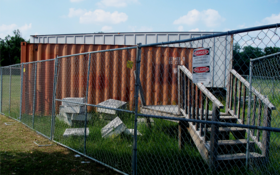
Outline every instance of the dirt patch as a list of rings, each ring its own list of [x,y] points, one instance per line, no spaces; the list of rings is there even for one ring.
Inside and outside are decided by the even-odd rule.
[[[1,130],[0,139],[0,174],[61,174],[101,174],[111,174],[118,174],[118,173],[84,157],[75,157],[76,153],[58,145],[39,135],[38,134],[22,124],[16,121],[2,115],[0,115],[0,132]],[[46,145],[51,144],[51,146],[44,147],[40,147],[34,143],[34,141],[40,145]]]

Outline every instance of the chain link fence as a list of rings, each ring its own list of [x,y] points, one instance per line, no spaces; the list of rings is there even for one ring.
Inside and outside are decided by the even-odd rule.
[[[108,46],[100,46],[100,51],[63,56],[48,60],[27,63],[6,67],[1,67],[1,113],[19,120],[36,131],[55,142],[117,171],[123,174],[248,174],[279,174],[280,170],[279,139],[279,106],[280,102],[279,95],[280,31],[278,24],[245,29],[177,41],[144,45],[139,44],[133,47],[112,49]]]

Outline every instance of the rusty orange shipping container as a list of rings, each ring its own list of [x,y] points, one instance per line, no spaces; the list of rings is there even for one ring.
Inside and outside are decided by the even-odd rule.
[[[192,53],[193,49],[189,48],[171,47],[147,47],[142,49],[141,58],[140,76],[141,84],[143,88],[146,105],[166,105],[177,104],[178,100],[177,81],[177,65],[184,65],[191,70]],[[135,80],[133,72],[135,71],[136,49],[130,49],[92,54],[91,60],[88,99],[88,103],[97,104],[111,98],[128,102],[131,110],[134,104],[134,92]],[[61,58],[61,62],[58,73],[57,98],[62,99],[66,97],[85,97],[87,70],[88,60],[83,56],[75,57]],[[62,56],[80,53],[118,48],[129,47],[124,45],[101,45],[79,44],[31,44],[23,42],[21,45],[21,62],[24,63],[36,61],[52,59],[57,56]],[[54,68],[54,61],[50,62],[45,62],[37,65],[36,102],[35,111],[44,115],[50,115],[51,111]],[[30,65],[22,82],[29,85],[23,86],[23,112],[30,113],[32,107],[31,103],[33,95],[31,88],[33,81],[32,69]],[[128,62],[132,64],[132,67],[128,66]],[[55,107],[58,109],[58,105]]]

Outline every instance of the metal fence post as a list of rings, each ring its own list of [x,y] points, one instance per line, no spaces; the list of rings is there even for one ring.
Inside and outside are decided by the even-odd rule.
[[[272,77],[272,98],[274,98],[274,92],[275,84],[274,86],[275,77]]]
[[[88,95],[89,79],[90,72],[91,58],[91,54],[89,54],[88,59],[89,59],[88,62],[88,68],[87,77],[86,92],[85,103],[88,103]],[[87,151],[86,150],[86,144],[87,134],[86,136],[87,132],[86,134],[87,122],[87,104],[85,107],[85,121],[84,128],[85,126],[84,134],[85,132],[84,137],[84,153],[85,155]]]
[[[24,78],[23,71],[24,73],[23,69],[24,71],[24,65],[22,62],[21,67],[21,76],[20,74],[21,80],[21,85],[20,89],[21,87],[20,92],[20,110],[19,119],[21,122],[22,114],[22,104],[23,90],[23,76]]]
[[[53,83],[53,93],[52,110],[51,125],[51,129],[50,140],[53,140],[54,129],[55,119],[55,105],[56,99],[55,101],[56,97],[56,89],[57,77],[58,61],[58,55],[55,60],[55,69]]]
[[[135,175],[137,175],[137,126],[138,108],[138,94],[140,82],[140,72],[141,54],[141,43],[138,43],[137,46],[137,50],[136,67],[136,74],[135,91],[135,112],[134,129],[134,134],[133,151],[132,169],[132,174]]]
[[[249,76],[249,86],[250,84],[249,91],[248,103],[247,120],[247,125],[250,125],[250,116],[251,110],[250,112],[251,108],[251,101],[252,85],[252,69],[253,63],[250,58]],[[250,145],[250,130],[248,127],[247,132],[247,137],[246,154],[246,165],[247,169],[249,165],[248,163],[250,156],[249,158],[250,154],[250,149],[249,151]]]
[[[2,96],[3,82],[3,75],[2,77],[3,72],[2,69],[4,68],[0,67],[1,78],[0,76],[1,79],[0,82],[1,80],[0,84],[1,82],[1,86],[0,89],[1,87],[0,96],[0,113],[2,113]]]
[[[10,112],[11,114],[11,79],[12,81],[11,75],[12,77],[11,72],[12,72],[11,69],[11,65],[10,67],[10,80],[9,84],[10,82],[9,87],[9,116],[11,116]]]
[[[36,88],[37,74],[37,61],[34,66],[34,75],[35,73],[34,77],[34,81],[33,94],[33,104],[32,111],[33,109],[32,118],[32,127],[34,130],[34,122],[35,112],[35,108],[36,94]]]
[[[224,75],[224,87],[226,87],[226,80],[227,66],[227,48],[228,40],[227,39],[228,35],[227,34],[225,39],[226,39],[225,53],[225,65],[224,70],[225,68]]]

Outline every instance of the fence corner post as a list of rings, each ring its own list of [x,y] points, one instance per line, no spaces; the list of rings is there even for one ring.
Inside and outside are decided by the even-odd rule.
[[[138,109],[138,94],[140,82],[140,72],[141,54],[141,43],[138,43],[137,46],[137,51],[136,56],[137,54],[136,63],[136,74],[135,89],[135,93],[134,97],[135,103],[135,112],[134,129],[134,135],[133,148],[132,165],[132,173],[133,175],[137,175],[137,127]]]
[[[58,61],[58,56],[56,56],[55,61],[54,69],[55,73],[54,71],[53,86],[53,92],[52,107],[51,125],[50,141],[51,140],[55,139],[54,138],[53,134],[54,135],[55,116],[55,112],[56,92],[57,77]]]

